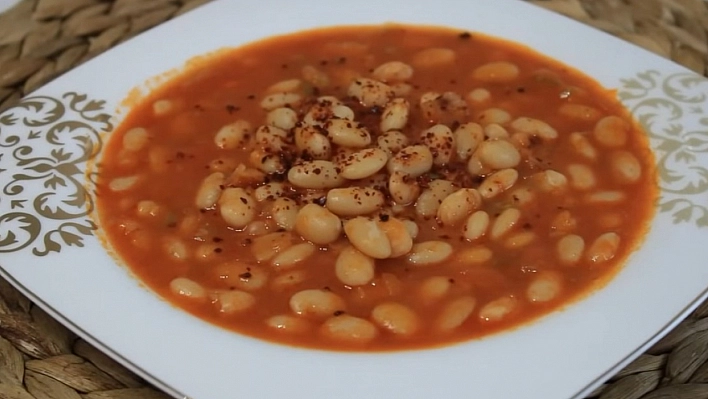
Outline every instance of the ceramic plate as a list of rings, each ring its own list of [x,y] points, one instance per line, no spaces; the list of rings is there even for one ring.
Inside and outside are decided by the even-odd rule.
[[[223,1],[212,3],[133,39],[43,87],[0,116],[0,260],[3,276],[70,328],[175,397],[204,398],[414,398],[453,397],[565,399],[584,395],[635,357],[676,324],[706,296],[708,270],[708,134],[708,81],[678,66],[607,35],[519,1],[404,0],[340,2],[313,0],[306,3],[266,1],[248,2]],[[293,348],[259,341],[217,328],[171,306],[146,289],[109,255],[96,237],[99,229],[89,216],[94,207],[93,187],[83,185],[87,162],[100,158],[102,146],[125,113],[120,104],[134,87],[144,88],[150,78],[181,66],[192,57],[269,36],[325,25],[375,24],[389,22],[441,25],[485,33],[520,42],[589,74],[608,88],[616,88],[619,97],[645,127],[656,156],[661,190],[657,214],[644,244],[607,286],[574,305],[514,331],[440,349],[394,353],[339,353]]]

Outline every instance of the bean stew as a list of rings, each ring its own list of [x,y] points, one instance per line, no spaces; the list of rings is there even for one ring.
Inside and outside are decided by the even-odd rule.
[[[463,341],[519,326],[580,298],[607,283],[646,234],[657,193],[653,160],[646,137],[611,92],[580,72],[522,46],[479,34],[441,28],[389,24],[378,26],[326,28],[273,38],[219,53],[164,83],[136,104],[112,134],[99,167],[99,219],[110,246],[140,280],[170,302],[207,321],[250,336],[286,344],[332,350],[394,350],[431,347]]]

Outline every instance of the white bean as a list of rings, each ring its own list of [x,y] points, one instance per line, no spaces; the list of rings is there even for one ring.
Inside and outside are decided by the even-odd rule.
[[[496,240],[500,238],[506,234],[514,228],[519,222],[521,216],[521,212],[515,208],[507,208],[495,219],[491,226],[490,237],[492,240]]]
[[[273,182],[262,185],[254,190],[254,197],[258,202],[262,202],[268,200],[274,200],[280,197],[284,194],[285,190],[285,184],[278,182]]]
[[[582,133],[575,132],[570,134],[569,139],[570,144],[571,144],[577,153],[590,160],[597,160],[597,151],[593,146],[588,138]]]
[[[214,293],[211,295],[215,303],[218,307],[220,313],[231,314],[243,312],[253,307],[256,303],[256,299],[254,295],[250,293],[238,290],[233,290],[231,291],[222,291]]]
[[[158,216],[161,212],[161,207],[155,201],[147,200],[139,201],[136,207],[136,215],[143,217],[153,217]]]
[[[623,225],[626,218],[624,215],[616,212],[611,213],[607,213],[599,217],[596,221],[597,225],[605,229],[615,229]]]
[[[278,315],[270,317],[266,321],[266,325],[269,327],[279,331],[291,334],[301,334],[307,332],[310,328],[309,322],[301,318],[288,315]]]
[[[556,194],[564,191],[568,185],[568,179],[561,173],[550,169],[545,171],[536,173],[531,176],[531,182],[542,191]]]
[[[517,182],[519,176],[517,170],[509,168],[500,170],[490,175],[482,181],[479,187],[479,192],[484,199],[491,199],[508,190]]]
[[[413,86],[411,84],[407,83],[399,82],[400,83],[396,83],[390,84],[390,88],[392,89],[394,96],[401,97],[410,95],[413,90]]]
[[[322,127],[329,120],[333,118],[352,120],[355,118],[352,110],[341,103],[337,98],[329,96],[318,97],[316,104],[311,106],[303,118],[304,126],[315,127]]]
[[[258,262],[263,262],[272,259],[273,257],[289,248],[293,245],[292,240],[292,234],[284,232],[275,232],[262,235],[252,238],[251,245],[250,244],[251,253]]]
[[[270,94],[263,98],[260,104],[261,107],[267,111],[270,111],[279,108],[291,108],[296,107],[302,102],[303,98],[300,94],[296,93],[288,92],[282,92]]]
[[[421,189],[415,180],[401,173],[397,172],[390,175],[388,183],[389,192],[391,196],[398,205],[407,205],[413,203],[418,197],[420,195]]]
[[[478,113],[476,118],[480,124],[485,125],[495,124],[496,126],[501,125],[510,122],[512,117],[508,112],[502,109],[498,108],[489,108],[479,113]],[[507,135],[508,138],[508,132]]]
[[[351,148],[363,148],[368,146],[372,141],[371,136],[365,127],[356,122],[343,119],[331,119],[324,124],[329,138],[334,144]]]
[[[531,231],[523,231],[515,233],[507,238],[504,244],[505,248],[512,249],[516,249],[524,247],[532,243],[537,237],[535,233]]]
[[[158,100],[153,103],[153,111],[154,115],[158,116],[162,116],[166,115],[172,111],[175,107],[173,102],[169,100],[161,99],[163,100]]]
[[[380,126],[381,133],[393,130],[400,130],[404,128],[408,122],[410,105],[408,101],[402,98],[395,98],[386,104],[381,117]]]
[[[232,158],[220,157],[212,160],[209,164],[209,170],[212,172],[221,172],[225,174],[231,174],[238,165],[238,160]],[[164,148],[159,148],[159,151],[151,152],[149,156],[150,160],[151,168],[154,172],[162,172],[166,171],[163,167],[167,165],[166,160],[170,155],[162,155]],[[163,160],[158,161],[159,157]],[[158,166],[157,162],[162,166]],[[153,163],[157,163],[154,166]]]
[[[275,152],[282,151],[285,147],[288,134],[286,131],[274,126],[264,125],[256,129],[255,136],[256,143],[260,145],[265,149]]]
[[[407,136],[399,131],[392,130],[384,133],[377,138],[377,146],[391,156],[407,146],[409,141]]]
[[[287,80],[280,81],[270,86],[266,91],[268,93],[283,93],[294,92],[298,91],[302,88],[303,82],[301,79],[289,79]]]
[[[316,252],[317,248],[311,243],[301,243],[292,246],[277,254],[271,261],[272,265],[276,267],[279,270],[291,268],[305,261]]]
[[[456,225],[481,206],[482,201],[482,197],[476,189],[468,188],[462,188],[449,195],[441,202],[437,212],[437,219],[445,226],[451,226]]]
[[[257,291],[265,287],[268,280],[268,275],[260,266],[248,264],[237,261],[230,261],[215,266],[214,273],[218,279],[224,283],[241,290],[250,292]]]
[[[197,190],[197,194],[195,200],[195,205],[200,209],[207,209],[213,207],[217,202],[223,190],[224,178],[224,174],[219,172],[215,172],[206,177],[201,183]]]
[[[475,152],[479,159],[484,165],[493,169],[499,169],[512,168],[517,166],[521,159],[520,153],[513,144],[505,140],[489,140],[481,143]]]
[[[295,144],[298,150],[303,153],[309,155],[312,159],[319,160],[327,160],[331,157],[332,151],[332,147],[329,139],[317,129],[312,126],[307,125],[305,126],[297,126],[294,130],[293,135]]]
[[[522,207],[529,205],[535,202],[536,198],[536,194],[528,187],[519,187],[510,192],[510,196],[512,199],[515,205]]]
[[[617,151],[611,155],[611,162],[616,180],[621,183],[627,184],[636,183],[641,178],[642,172],[642,168],[638,159],[631,153],[627,151]]]
[[[322,326],[322,334],[326,337],[330,339],[351,344],[364,344],[370,342],[378,335],[378,331],[375,325],[364,319],[344,314],[332,317],[326,320]]]
[[[288,290],[292,288],[305,282],[308,278],[307,272],[304,270],[293,270],[283,274],[277,275],[272,281],[270,285],[270,289],[274,291],[283,291]]]
[[[379,228],[385,233],[391,246],[391,252],[390,257],[393,258],[407,254],[412,249],[413,243],[413,238],[406,225],[406,223],[393,217],[389,217],[388,219],[378,221]]]
[[[409,65],[399,61],[391,61],[380,65],[373,70],[372,75],[374,78],[383,82],[403,82],[411,79],[413,75],[413,68]]]
[[[414,244],[407,257],[408,262],[417,266],[428,266],[434,264],[438,264],[448,259],[452,255],[453,249],[449,243],[442,241],[426,241]]]
[[[435,329],[440,332],[448,332],[458,328],[470,317],[476,306],[476,300],[470,296],[463,296],[452,301],[445,305],[441,312],[435,321]]]
[[[332,106],[331,112],[333,117],[335,118],[347,120],[354,120],[355,117],[354,112],[352,109],[342,104]]]
[[[577,226],[577,221],[568,210],[561,210],[553,219],[551,223],[551,230],[555,231],[568,233],[573,231]]]
[[[511,136],[507,130],[501,125],[497,123],[490,123],[484,127],[484,135],[487,139],[491,141],[496,140],[506,140],[510,142],[516,149],[516,145],[511,141]],[[514,134],[519,134],[518,132]]]
[[[474,265],[478,265],[483,264],[491,260],[493,256],[492,250],[485,246],[481,245],[476,245],[474,246],[466,247],[460,250],[456,256],[456,262],[458,262],[465,266]]]
[[[494,171],[489,167],[483,164],[479,158],[478,154],[474,153],[469,159],[467,165],[467,172],[473,176],[483,176],[488,174]]]
[[[297,215],[295,223],[294,230],[304,238],[316,244],[323,245],[331,243],[338,239],[342,230],[342,226],[339,217],[327,209],[316,204],[307,204],[300,209]]]
[[[479,317],[482,321],[489,322],[496,322],[501,321],[514,311],[518,306],[518,300],[513,297],[502,297],[485,304],[480,310]]]
[[[186,297],[192,299],[202,299],[206,297],[206,290],[198,283],[190,279],[182,277],[174,278],[170,283],[170,289],[173,294]]]
[[[263,235],[267,233],[269,229],[268,225],[265,221],[261,220],[254,220],[249,223],[244,230],[248,235],[257,236]]]
[[[347,92],[348,96],[356,98],[363,106],[368,107],[379,106],[383,107],[394,95],[393,90],[386,84],[373,79],[363,78],[357,78],[350,85]]]
[[[596,183],[596,179],[593,170],[589,166],[582,164],[572,164],[567,167],[568,174],[570,178],[570,182],[573,187],[579,190],[589,190],[595,187]]]
[[[263,149],[256,149],[249,154],[249,159],[252,165],[265,174],[281,173],[285,171],[285,165],[279,153]]]
[[[427,172],[432,168],[433,162],[433,156],[429,148],[424,145],[413,145],[404,148],[394,155],[389,161],[387,166],[390,174],[398,173],[415,178]]]
[[[205,261],[209,262],[219,257],[220,253],[220,245],[215,243],[201,243],[195,251],[195,259],[199,261]]]
[[[430,92],[426,93],[421,96],[419,106],[424,118],[429,122],[434,123],[440,123],[450,125],[461,120],[467,119],[468,109],[467,103],[455,92],[448,91],[441,94],[434,92]]]
[[[608,204],[616,204],[626,200],[627,196],[625,192],[621,191],[599,191],[586,196],[586,200],[591,203]]]
[[[561,238],[557,243],[556,250],[560,262],[567,265],[575,265],[582,257],[585,246],[584,240],[581,236],[574,234],[570,234]]]
[[[410,237],[414,240],[416,239],[419,233],[419,227],[414,221],[406,219],[403,222]]]
[[[345,182],[339,174],[336,166],[331,161],[317,160],[306,162],[299,165],[293,166],[288,172],[288,181],[296,187],[308,189],[322,189],[335,188],[340,186]]]
[[[453,50],[446,48],[434,47],[432,48],[424,49],[413,55],[411,62],[415,67],[427,69],[435,68],[452,65],[456,59],[456,54]]]
[[[558,132],[551,126],[547,123],[540,120],[527,117],[520,117],[511,122],[511,128],[517,131],[537,136],[543,139],[554,139],[558,137]]]
[[[510,135],[506,129],[502,126],[496,123],[490,123],[484,127],[484,131],[485,137],[489,140],[506,140],[510,139]],[[509,140],[510,143],[515,144]],[[520,134],[519,132],[514,134]],[[517,147],[514,145],[515,149]]]
[[[467,218],[465,226],[463,230],[463,236],[468,240],[473,241],[478,239],[484,235],[487,231],[489,227],[490,223],[490,218],[488,213],[484,211],[480,210],[475,212]]]
[[[343,299],[337,295],[329,291],[316,289],[308,289],[295,293],[290,299],[289,304],[292,311],[298,315],[322,318],[333,315],[337,311],[341,311],[345,310],[345,303]]]
[[[568,103],[564,103],[559,107],[558,112],[561,115],[574,119],[585,122],[593,122],[597,120],[601,117],[601,113],[596,109],[592,107],[580,104]]]
[[[620,237],[617,233],[611,232],[603,234],[596,238],[587,251],[586,256],[589,261],[596,264],[603,263],[614,258],[619,247],[620,243]]]
[[[138,151],[145,147],[149,140],[149,136],[147,130],[141,127],[137,127],[127,130],[124,134],[122,140],[123,148],[129,151]]]
[[[373,280],[375,271],[375,260],[358,250],[352,246],[346,246],[339,254],[335,262],[335,274],[341,283],[350,286],[359,286],[368,284]]]
[[[419,319],[415,312],[405,305],[393,302],[385,302],[378,305],[372,310],[371,317],[375,323],[384,329],[389,331],[394,334],[408,336],[417,332],[420,326]]]
[[[244,186],[257,185],[262,183],[266,176],[266,175],[263,171],[249,167],[244,164],[238,164],[228,177],[227,182],[233,186]],[[269,154],[268,159],[274,159],[277,161],[271,161],[265,160],[266,164],[275,165],[282,163],[279,157],[271,156],[275,154]],[[259,150],[252,152],[252,156],[257,153],[259,153]],[[261,151],[260,154],[264,154]]]
[[[471,102],[476,105],[487,102],[491,99],[491,93],[487,89],[481,88],[476,88],[469,92],[466,98]]]
[[[456,155],[459,161],[467,161],[478,147],[480,143],[484,141],[484,132],[481,126],[475,123],[467,123],[459,126],[453,133],[454,137]]]
[[[429,148],[433,158],[433,164],[439,166],[447,164],[451,161],[452,155],[455,149],[454,136],[450,128],[442,124],[437,124],[423,131],[421,135],[423,144]]]
[[[385,151],[379,148],[370,148],[355,152],[338,164],[341,170],[341,176],[346,179],[355,180],[363,179],[371,176],[377,173],[385,166],[388,161],[388,157]]]
[[[273,126],[286,131],[293,129],[298,121],[298,117],[297,113],[293,110],[289,108],[276,108],[269,112],[266,117],[266,121],[268,125]]]
[[[325,72],[321,71],[315,67],[311,65],[307,65],[302,67],[302,73],[304,80],[311,84],[315,87],[319,88],[323,88],[327,87],[330,83],[329,78]]]
[[[418,291],[418,297],[422,299],[425,304],[428,305],[438,301],[445,297],[448,293],[453,283],[449,277],[439,276],[434,276],[426,279],[421,285]]]
[[[497,61],[484,64],[478,67],[473,71],[472,76],[473,78],[486,83],[507,83],[517,79],[520,73],[520,70],[518,66],[508,61]]]
[[[451,181],[437,179],[428,183],[428,187],[418,197],[415,206],[416,213],[421,217],[428,218],[436,216],[439,209],[440,205],[445,198],[457,190]]]
[[[374,220],[364,217],[356,217],[349,220],[344,223],[344,230],[351,244],[357,249],[366,255],[376,259],[384,259],[390,257],[392,252],[391,245],[387,235]]]
[[[594,128],[593,135],[597,142],[606,147],[612,148],[616,148],[624,146],[628,140],[628,136],[631,126],[628,122],[621,118],[616,116],[607,116],[598,121]]]
[[[176,237],[166,237],[164,244],[165,251],[168,256],[176,260],[182,261],[187,259],[189,255],[188,251],[186,246],[182,240]]]
[[[562,277],[558,272],[548,270],[537,273],[527,288],[526,292],[526,296],[530,303],[539,303],[548,302],[556,299],[562,290],[563,286]]]
[[[139,180],[139,176],[128,176],[126,177],[121,177],[115,178],[110,181],[108,186],[111,191],[118,192],[124,191],[128,190],[132,188],[137,184]]]
[[[295,227],[299,207],[295,201],[289,198],[279,197],[273,203],[271,209],[271,217],[279,227],[287,231],[292,231]]]
[[[335,214],[341,216],[358,216],[370,214],[382,208],[385,200],[383,193],[372,188],[364,187],[348,187],[344,188],[331,189],[327,194],[326,201],[326,205],[329,210]]]
[[[257,205],[255,200],[245,189],[230,187],[223,190],[218,202],[220,214],[226,223],[232,227],[239,229],[244,228],[255,217],[257,210]]]

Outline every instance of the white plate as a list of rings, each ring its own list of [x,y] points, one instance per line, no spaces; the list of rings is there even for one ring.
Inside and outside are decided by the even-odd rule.
[[[215,2],[156,28],[80,67],[43,88],[0,116],[0,262],[5,277],[72,329],[174,396],[202,399],[229,398],[414,398],[453,397],[562,399],[581,396],[631,360],[696,306],[708,287],[708,240],[708,80],[647,52],[572,21],[518,1],[395,0],[391,1],[364,0],[344,2],[313,0],[303,2]],[[451,26],[519,41],[592,75],[607,87],[618,88],[621,99],[647,127],[660,169],[661,197],[657,216],[645,244],[607,286],[581,302],[516,331],[441,349],[387,354],[346,354],[291,348],[250,339],[205,323],[157,299],[109,256],[92,233],[93,226],[86,215],[94,203],[80,200],[87,142],[97,149],[121,118],[115,112],[130,89],[163,72],[182,65],[188,58],[228,46],[235,46],[270,35],[325,25],[376,23],[391,21]]]

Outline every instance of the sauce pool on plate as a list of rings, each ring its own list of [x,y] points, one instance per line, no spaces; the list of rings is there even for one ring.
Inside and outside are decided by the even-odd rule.
[[[652,215],[656,189],[653,159],[645,136],[610,92],[585,75],[521,46],[481,35],[441,28],[388,25],[380,26],[324,28],[265,40],[216,55],[163,84],[134,106],[111,136],[99,170],[99,219],[109,244],[139,279],[164,298],[200,318],[250,336],[281,343],[332,350],[394,350],[431,347],[472,339],[521,325],[582,297],[610,279],[642,239]]]

